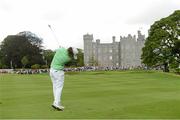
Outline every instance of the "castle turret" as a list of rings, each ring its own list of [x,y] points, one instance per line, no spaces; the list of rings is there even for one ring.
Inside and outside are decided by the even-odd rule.
[[[140,30],[138,30],[138,36],[137,41],[144,41],[145,39],[145,35],[142,35]]]
[[[96,39],[96,44],[100,44],[100,39]]]
[[[93,34],[91,34],[91,35],[87,33],[87,34],[83,36],[83,40],[90,41],[94,40],[93,39]]]
[[[145,35],[142,35],[140,30],[139,32],[138,30],[138,35],[136,49],[137,47],[136,51],[136,55],[137,59],[136,63],[138,66],[142,66],[141,61],[142,48],[144,47],[145,39]]]
[[[84,44],[84,63],[87,67],[89,64],[90,59],[93,57],[93,34],[89,35],[91,34],[87,34],[83,36]]]
[[[113,41],[111,42],[115,43],[115,36],[113,36],[112,39]]]

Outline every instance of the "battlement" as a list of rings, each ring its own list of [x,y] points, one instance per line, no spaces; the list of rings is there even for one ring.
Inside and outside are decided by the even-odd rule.
[[[83,35],[83,40],[91,40],[91,42],[94,38],[93,39],[93,34],[88,34],[88,33],[85,35]]]
[[[138,30],[138,36],[137,41],[145,41],[145,35],[142,35],[140,30]]]
[[[124,37],[120,36],[120,42],[124,41],[128,41],[126,42],[131,41],[136,41],[136,35],[133,36],[130,34],[129,33],[127,37],[123,36]]]

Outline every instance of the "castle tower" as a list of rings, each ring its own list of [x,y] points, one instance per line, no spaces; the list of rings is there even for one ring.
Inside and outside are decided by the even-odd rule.
[[[135,44],[136,46],[136,41],[135,36],[133,36],[130,34],[129,33],[127,37],[119,37],[121,38],[120,41],[120,53],[121,57],[120,55],[121,67],[124,68],[131,68],[135,66],[135,59],[136,61],[135,52],[136,48]]]
[[[138,62],[137,60],[137,65],[140,66],[142,66],[141,60],[142,48],[144,47],[145,39],[145,35],[142,35],[140,30],[139,32],[138,30],[137,46],[136,44],[137,48],[136,55]]]
[[[118,66],[119,68],[119,56],[118,58],[119,54],[119,42],[116,42],[116,37],[114,36],[112,36],[112,65],[113,67],[117,67]]]
[[[87,34],[83,36],[84,44],[84,62],[85,66],[89,66],[89,64],[93,58],[94,57],[93,54],[93,34],[89,35],[91,34]]]

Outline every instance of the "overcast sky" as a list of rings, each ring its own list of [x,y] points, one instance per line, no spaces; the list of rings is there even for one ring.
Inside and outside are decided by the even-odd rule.
[[[43,42],[46,49],[55,49],[59,47],[53,35],[47,25],[50,24],[56,35],[58,39],[61,46],[67,47],[71,46],[81,48],[83,48],[83,35],[87,33],[94,35],[94,39],[99,39],[103,42],[112,42],[112,36],[116,36],[116,41],[119,41],[120,36],[127,36],[129,33],[133,35],[137,35],[137,30],[141,30],[143,35],[144,33],[147,37],[147,32],[150,27],[155,21],[167,16],[171,14],[176,10],[180,9],[180,0],[0,0],[0,42],[8,35],[13,35],[18,33],[22,31],[30,31],[34,33],[43,38]]]

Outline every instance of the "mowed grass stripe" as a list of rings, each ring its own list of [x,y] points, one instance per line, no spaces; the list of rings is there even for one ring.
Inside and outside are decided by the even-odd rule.
[[[39,119],[37,118],[45,119],[68,118],[84,118],[88,119],[97,118],[105,118],[109,119],[116,118],[127,118],[136,119],[140,118],[145,119],[145,118],[154,119],[161,119],[165,118],[169,119],[176,118],[180,118],[180,77],[175,75],[171,73],[168,74],[159,72],[151,71],[116,71],[104,72],[100,71],[98,72],[90,72],[70,73],[66,74],[65,79],[65,85],[63,90],[62,101],[66,108],[64,112],[58,112],[51,109],[51,104],[53,99],[52,94],[52,85],[49,77],[47,74],[37,75],[23,75],[1,74],[0,77],[0,118],[24,118],[24,119],[28,118]]]

